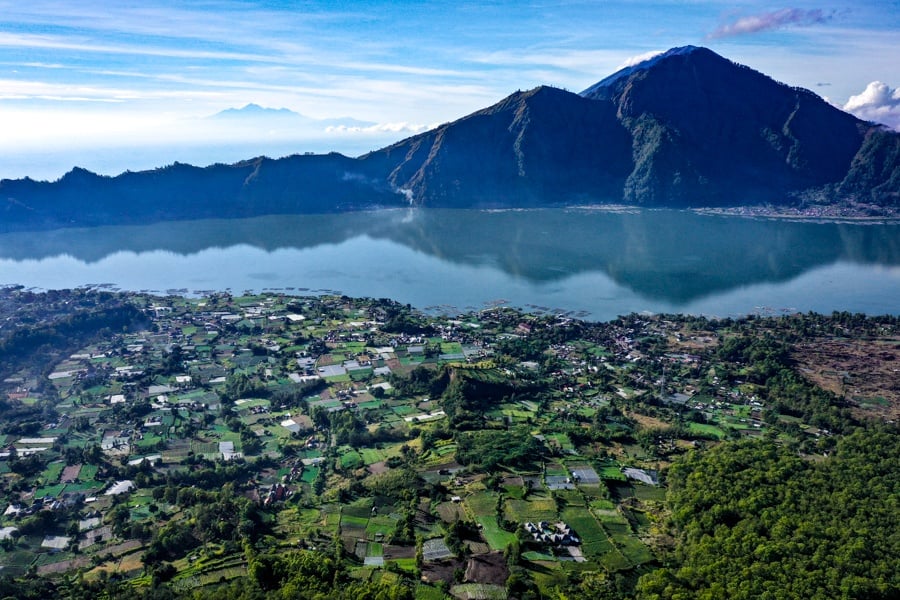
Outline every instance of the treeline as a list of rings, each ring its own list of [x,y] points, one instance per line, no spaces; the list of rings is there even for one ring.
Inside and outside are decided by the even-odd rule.
[[[900,597],[900,506],[900,437],[895,427],[857,432],[840,440],[833,455],[820,463],[807,460],[767,440],[723,444],[704,452],[693,452],[670,469],[668,477],[673,520],[680,537],[678,548],[670,564],[642,578],[638,587],[640,600],[727,598],[736,600],[766,598],[774,600],[832,598],[885,600]]]
[[[146,319],[139,309],[132,305],[120,301],[67,316],[46,324],[17,328],[0,340],[0,377],[5,377],[30,364],[39,364],[43,366],[52,356],[77,350],[97,339],[109,339],[109,332],[146,326]],[[45,360],[40,360],[41,355],[46,355]]]
[[[726,339],[717,350],[718,358],[736,367],[726,376],[732,380],[740,378],[759,386],[771,416],[772,424],[777,424],[777,415],[782,414],[801,418],[805,422],[833,432],[846,432],[859,424],[852,414],[846,400],[814,384],[799,374],[790,355],[790,346],[787,341],[767,332],[763,334],[755,333],[743,334]]]

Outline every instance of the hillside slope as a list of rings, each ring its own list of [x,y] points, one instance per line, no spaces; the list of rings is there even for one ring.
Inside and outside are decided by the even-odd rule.
[[[652,207],[727,207],[766,204],[791,207],[802,202],[830,203],[859,202],[900,209],[900,134],[843,112],[809,91],[781,84],[752,69],[734,63],[706,49],[686,45],[617,72],[579,94],[544,86],[515,93],[490,107],[355,159],[336,154],[292,156],[276,160],[265,158],[203,168],[181,165],[105,178],[78,168],[52,183],[29,180],[0,180],[0,227],[4,230],[216,217],[233,218],[268,214],[319,213],[397,206],[510,208],[598,203],[622,203]]]

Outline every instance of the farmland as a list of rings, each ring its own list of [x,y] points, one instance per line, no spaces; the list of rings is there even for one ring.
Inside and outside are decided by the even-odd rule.
[[[300,576],[316,564],[347,585],[413,590],[421,599],[456,596],[526,597],[566,590],[578,597],[598,578],[634,591],[638,578],[670,560],[674,534],[666,491],[668,470],[688,456],[722,444],[772,440],[809,461],[822,461],[843,435],[865,424],[860,418],[887,418],[897,406],[886,376],[847,400],[801,357],[814,355],[812,346],[785,341],[803,330],[847,349],[845,340],[857,336],[880,350],[866,370],[888,373],[896,350],[897,324],[889,318],[852,320],[814,315],[722,322],[698,318],[630,315],[609,323],[587,323],[562,315],[533,315],[498,306],[454,317],[426,315],[388,300],[268,293],[250,296],[158,296],[75,290],[42,295],[17,288],[0,290],[0,315],[19,326],[0,330],[3,453],[0,473],[5,510],[0,525],[0,563],[7,578],[40,574],[35,585],[58,597],[74,591],[72,573],[90,595],[125,589],[144,595],[160,590],[214,597],[220,585],[278,587],[273,575],[283,560]],[[853,370],[855,363],[846,361],[829,370]],[[861,373],[842,378],[858,384]]]

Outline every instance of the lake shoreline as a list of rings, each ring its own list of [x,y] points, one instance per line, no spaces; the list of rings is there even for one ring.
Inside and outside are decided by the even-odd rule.
[[[633,312],[676,313],[735,316],[757,312],[757,307],[792,307],[801,312],[844,310],[869,314],[895,313],[900,295],[900,258],[896,226],[879,224],[821,224],[791,219],[714,217],[683,210],[657,210],[608,205],[600,207],[498,211],[447,209],[396,209],[353,213],[201,220],[0,235],[0,282],[47,289],[69,288],[109,281],[108,287],[134,291],[225,290],[318,290],[358,297],[388,297],[417,307],[452,306],[462,312],[502,297],[518,307],[538,306],[553,312],[583,313],[598,321]]]

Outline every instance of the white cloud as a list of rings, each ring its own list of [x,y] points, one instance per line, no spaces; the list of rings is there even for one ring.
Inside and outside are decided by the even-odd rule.
[[[594,72],[598,69],[602,69],[620,59],[622,53],[617,50],[590,50],[555,48],[542,48],[524,51],[504,50],[485,53],[471,53],[467,58],[474,63],[494,66],[513,67],[527,67],[546,66],[568,70]]]
[[[900,130],[900,89],[894,88],[880,81],[874,81],[869,83],[864,91],[857,95],[851,96],[842,109],[862,119],[878,122]]]
[[[650,59],[665,52],[665,50],[653,50],[629,57],[614,70],[617,71],[628,67],[633,66]]]
[[[706,37],[711,39],[724,38],[742,35],[758,33],[772,30],[798,26],[806,26],[824,23],[831,19],[833,15],[820,9],[806,10],[795,8],[784,8],[776,11],[741,17],[730,23],[721,25]]]
[[[202,50],[196,49],[182,49],[167,47],[158,47],[139,44],[118,44],[96,43],[79,39],[66,38],[59,36],[10,33],[0,33],[0,47],[72,51],[87,53],[164,57],[184,59],[204,59],[230,61],[269,62],[280,62],[280,59],[265,55],[252,53]]]
[[[404,122],[396,122],[392,123],[382,123],[364,127],[340,125],[336,126],[330,126],[325,129],[326,132],[339,134],[350,133],[419,133],[437,126],[438,125],[427,125],[415,124]]]

